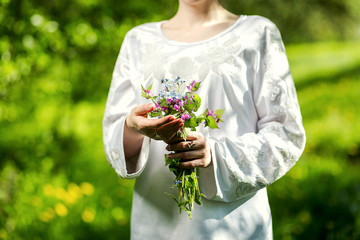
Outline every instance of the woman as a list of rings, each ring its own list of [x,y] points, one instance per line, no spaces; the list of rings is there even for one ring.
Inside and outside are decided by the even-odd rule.
[[[304,149],[305,137],[300,111],[282,40],[278,30],[272,22],[260,16],[237,16],[227,11],[215,0],[179,0],[179,7],[175,16],[167,21],[144,24],[134,28],[126,34],[114,71],[103,122],[105,152],[109,162],[122,178],[138,178],[134,187],[131,226],[131,239],[272,239],[271,215],[267,196],[266,187],[284,175],[296,162]],[[225,108],[223,121],[216,130],[202,128],[190,134],[187,140],[192,141],[190,149],[188,143],[174,141],[177,132],[183,125],[182,120],[170,116],[159,119],[148,119],[146,115],[156,107],[141,98],[141,85],[148,86],[152,83],[155,94],[161,88],[160,80],[164,78],[174,79],[178,76],[188,82],[195,80],[202,82],[197,93],[202,101],[200,111]],[[186,214],[179,214],[177,204],[163,192],[169,192],[173,176],[164,165],[164,153],[170,158],[182,158],[179,168],[200,168],[199,180],[201,192],[206,195],[202,206],[195,205],[192,221]]]

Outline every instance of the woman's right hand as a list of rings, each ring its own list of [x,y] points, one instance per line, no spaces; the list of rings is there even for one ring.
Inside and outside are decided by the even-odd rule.
[[[156,119],[148,119],[147,114],[155,109],[155,105],[153,103],[141,105],[134,107],[126,119],[126,125],[131,132],[144,135],[157,140],[161,140],[167,143],[169,143],[171,139],[175,136],[178,130],[183,126],[183,122],[181,119],[177,119],[173,116],[167,116],[162,118]]]

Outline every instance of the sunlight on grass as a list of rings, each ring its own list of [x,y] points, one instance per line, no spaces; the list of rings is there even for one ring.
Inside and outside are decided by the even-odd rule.
[[[311,79],[318,78],[331,77],[338,74],[355,68],[360,66],[360,42],[319,42],[321,43],[316,43],[293,45],[286,46],[288,56],[291,69],[295,82],[296,83],[301,83],[311,81]]]

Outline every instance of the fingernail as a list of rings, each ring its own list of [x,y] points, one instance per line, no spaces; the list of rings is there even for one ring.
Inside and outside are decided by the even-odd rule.
[[[151,111],[153,110],[154,106],[154,105],[155,104],[152,103],[148,104],[148,110]]]

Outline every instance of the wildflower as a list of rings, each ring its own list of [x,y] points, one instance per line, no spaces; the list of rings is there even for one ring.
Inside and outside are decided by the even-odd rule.
[[[170,81],[168,79],[164,78],[165,79],[161,79],[161,83],[164,83]]]
[[[177,93],[174,91],[171,92],[171,97],[173,100],[177,98]]]
[[[208,110],[207,115],[207,116],[211,116],[215,118],[216,118],[216,115],[214,111],[210,110]]]
[[[185,88],[181,87],[186,81],[177,76],[172,82],[165,78],[161,79],[161,84],[164,84],[162,89],[156,97],[151,97],[151,86],[146,89],[143,88],[142,96],[153,101],[156,107],[149,115],[152,117],[162,117],[171,114],[178,118],[181,118],[184,123],[184,127],[178,129],[177,134],[186,141],[190,128],[193,132],[196,127],[203,123],[207,126],[213,129],[218,128],[217,124],[222,121],[220,120],[224,110],[221,109],[216,111],[207,110],[202,113],[200,117],[195,116],[195,112],[200,108],[201,98],[194,93],[199,89],[200,83],[194,80]],[[204,196],[200,192],[197,181],[198,177],[193,168],[190,173],[177,168],[178,162],[168,161],[169,159],[165,158],[166,165],[169,165],[169,169],[176,175],[176,177],[173,183],[179,188],[179,200],[170,194],[168,194],[177,201],[181,213],[181,210],[186,210],[191,218],[191,213],[194,203],[195,202],[201,205],[201,196]],[[94,214],[88,210],[86,217],[84,214],[83,219],[89,222],[93,221]],[[190,184],[189,179],[196,185]]]
[[[183,114],[182,113],[181,118],[183,121],[190,119],[191,116],[188,114]]]
[[[174,185],[181,184],[183,182],[180,180],[175,180],[174,183]]]

